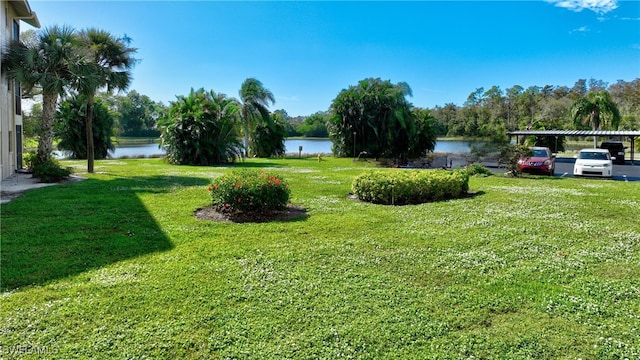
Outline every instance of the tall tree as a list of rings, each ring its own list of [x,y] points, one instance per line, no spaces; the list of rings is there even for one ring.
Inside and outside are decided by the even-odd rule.
[[[132,90],[120,101],[118,109],[120,113],[120,123],[125,133],[130,134],[136,133],[143,129],[147,110],[144,101],[145,100],[136,90]]]
[[[42,116],[42,103],[33,103],[29,113],[23,113],[23,133],[24,137],[31,138],[36,136],[40,133],[39,129]]]
[[[71,152],[70,157],[74,159],[87,159],[87,148],[85,122],[86,101],[81,94],[80,96],[74,96],[61,103],[57,113],[58,123],[56,127],[56,137],[60,139],[57,147],[61,150],[66,150]],[[115,149],[111,141],[111,137],[113,130],[113,115],[109,110],[107,105],[100,98],[96,98],[93,109],[93,131],[95,154],[96,159],[104,159],[108,157],[108,152]]]
[[[454,136],[456,131],[457,115],[458,108],[455,104],[451,103],[448,103],[443,106],[445,107],[436,106],[433,110],[432,108],[431,114],[437,119],[437,123],[435,125],[435,131],[437,136]]]
[[[524,89],[521,85],[514,85],[513,87],[506,90],[506,109],[507,113],[506,122],[506,126],[507,130],[513,130],[518,128],[519,111],[518,110],[518,100]]]
[[[570,90],[570,95],[569,95],[573,101],[578,101],[576,100],[587,95],[588,91],[587,90],[587,80],[585,79],[579,79]]]
[[[331,107],[331,117],[328,125],[334,153],[339,156],[356,156],[363,151],[376,158],[383,157],[395,158],[399,160],[406,159],[410,152],[410,146],[416,133],[416,127],[415,116],[412,112],[412,105],[406,100],[406,96],[411,95],[411,90],[405,82],[393,84],[388,80],[384,81],[378,78],[369,78],[360,81],[357,85],[341,91],[333,101]],[[410,153],[422,153],[421,149],[413,148]]]
[[[271,114],[272,120],[272,125],[270,126],[265,123],[260,124],[256,126],[251,144],[252,152],[255,156],[260,157],[284,156],[286,150],[284,142],[287,135],[286,124],[282,112],[275,112]]]
[[[114,100],[114,106],[117,110],[120,116],[119,121],[119,127],[122,131],[122,136],[131,137],[153,137],[156,132],[159,136],[159,132],[156,128],[156,123],[157,119],[166,114],[166,107],[161,103],[157,103],[151,100],[148,96],[140,94],[135,90],[131,90],[124,96],[116,96]]]
[[[621,113],[621,118],[620,129],[631,130],[640,129],[640,78],[636,78],[635,80],[628,82],[619,79],[616,84],[610,85],[609,90],[612,98],[616,103]],[[640,149],[640,141],[638,144]]]
[[[14,41],[8,44],[2,56],[3,71],[6,71],[8,78],[20,82],[27,93],[36,87],[41,89],[43,98],[42,117],[39,128],[39,138],[36,163],[44,163],[50,161],[53,148],[54,127],[56,108],[59,96],[64,94],[66,86],[71,82],[72,76],[69,70],[69,61],[72,57],[78,44],[75,30],[69,27],[52,26],[44,29],[38,35],[35,41],[24,42]]]
[[[249,156],[249,152],[251,132],[253,132],[258,124],[265,124],[271,128],[273,125],[269,110],[269,105],[275,104],[275,98],[272,92],[264,87],[260,81],[254,78],[248,78],[242,84],[239,93],[241,104],[241,110],[240,112],[244,135],[245,158]]]
[[[578,99],[571,108],[571,112],[574,122],[581,122],[585,124],[590,124],[593,130],[600,130],[603,125],[608,128],[617,129],[621,119],[619,110],[616,104],[612,99],[608,91],[604,90],[600,90],[596,92],[590,92],[585,96]],[[597,147],[597,137],[594,135],[594,148]]]
[[[325,138],[329,136],[326,123],[328,118],[328,114],[322,112],[318,112],[309,116],[304,119],[303,123],[298,126],[297,131],[306,137],[314,137]]]
[[[100,89],[106,88],[107,92],[114,90],[125,90],[131,82],[131,71],[136,61],[133,56],[137,49],[129,47],[130,38],[117,39],[106,31],[91,28],[81,32],[79,37],[81,41],[80,56],[76,61],[73,68],[76,78],[74,86],[77,91],[86,97],[87,104],[86,113],[87,165],[87,172],[94,173],[94,158],[95,160],[93,137],[93,110],[96,93]]]
[[[542,97],[542,93],[541,92],[542,88],[538,86],[531,86],[522,93],[520,98],[523,109],[525,111],[526,117],[521,119],[526,125],[526,128],[530,129],[534,126],[536,122],[540,120],[539,116],[539,112],[541,105],[540,101]]]
[[[436,130],[438,120],[432,115],[428,109],[414,108],[412,111],[414,116],[416,127],[415,133],[411,136],[410,147],[408,153],[408,158],[415,158],[423,156],[428,151],[433,151],[435,147],[437,138]]]
[[[588,80],[589,91],[592,92],[597,92],[602,90],[606,90],[608,87],[608,83],[602,80],[599,80],[592,78]]]
[[[505,98],[501,89],[497,86],[493,86],[484,93],[485,105],[490,112],[493,119],[499,118],[506,119],[507,115]]]

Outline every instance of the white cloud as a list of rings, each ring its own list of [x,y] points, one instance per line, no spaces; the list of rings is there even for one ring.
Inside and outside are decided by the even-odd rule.
[[[581,27],[571,30],[570,33],[583,32],[587,32],[591,30],[586,26],[581,26]]]
[[[603,14],[612,11],[618,7],[617,0],[546,0],[547,2],[555,4],[555,6],[564,8],[568,9],[572,11],[579,12],[585,9],[593,11],[599,14]]]

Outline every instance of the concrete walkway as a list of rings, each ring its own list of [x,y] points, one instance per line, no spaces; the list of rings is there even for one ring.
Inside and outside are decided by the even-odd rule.
[[[14,173],[13,175],[1,181],[0,188],[0,204],[6,203],[19,196],[24,192],[28,190],[38,188],[60,184],[58,183],[42,183],[40,182],[30,174],[26,173]],[[83,180],[83,178],[72,175],[67,181],[76,181]]]

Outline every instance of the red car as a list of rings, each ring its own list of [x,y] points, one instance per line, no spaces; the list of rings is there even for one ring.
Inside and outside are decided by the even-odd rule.
[[[555,154],[552,154],[548,147],[531,147],[532,156],[527,158],[518,159],[518,167],[521,172],[532,173],[540,173],[553,176],[555,168]]]

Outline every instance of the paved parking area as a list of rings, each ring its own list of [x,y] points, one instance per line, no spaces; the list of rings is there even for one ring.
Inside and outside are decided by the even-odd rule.
[[[636,160],[633,165],[629,160],[623,165],[613,164],[613,175],[611,179],[625,181],[640,181],[640,161]],[[576,160],[572,158],[557,158],[556,163],[555,176],[573,177],[573,167]]]
[[[629,161],[626,161],[625,165],[621,165],[613,164],[613,174],[612,179],[622,181],[640,181],[640,160],[636,160],[633,164]],[[554,176],[561,177],[573,177],[573,170],[575,159],[573,158],[556,158],[556,166]],[[498,168],[497,164],[494,162],[492,163],[482,163],[487,167],[496,173],[505,173],[505,168]],[[597,177],[586,177],[584,178],[601,179]]]

